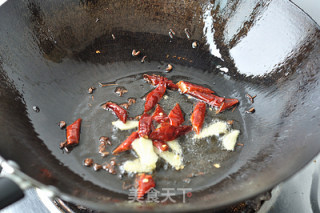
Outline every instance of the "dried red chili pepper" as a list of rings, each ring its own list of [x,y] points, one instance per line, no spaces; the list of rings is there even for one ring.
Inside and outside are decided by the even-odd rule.
[[[177,138],[182,135],[183,135],[192,130],[192,127],[190,126],[178,126],[178,127],[167,124],[162,124],[162,126],[161,127],[154,130],[149,136],[149,138],[153,140],[157,140],[166,142],[167,141],[171,141]]]
[[[173,126],[180,126],[184,121],[184,117],[179,104],[177,103],[173,109],[171,111],[168,116],[170,120],[170,124]]]
[[[235,105],[239,103],[239,100],[237,99],[225,99],[223,103],[222,103],[220,107],[217,111],[217,113],[219,113],[225,110],[230,108]]]
[[[75,121],[75,122],[68,126],[67,126],[66,130],[67,138],[67,142],[66,146],[78,145],[77,144],[79,143],[80,135],[81,121],[83,120],[80,118]]]
[[[139,199],[143,198],[146,193],[152,188],[155,187],[155,183],[151,175],[147,175],[143,173],[139,176],[138,183],[137,198]]]
[[[225,98],[213,95],[211,96],[214,96],[213,100],[212,100],[208,103],[210,106],[219,107],[224,103],[225,99]]]
[[[156,129],[150,134],[149,138],[153,140],[168,141],[169,141],[173,140],[177,138],[176,131],[176,127],[175,127],[171,125],[162,125],[161,127]]]
[[[176,127],[176,131],[177,137],[175,139],[178,137],[179,137],[186,134],[190,131],[192,130],[192,126],[190,126],[184,125],[186,126],[182,126]]]
[[[111,153],[116,154],[117,154],[121,152],[127,151],[127,150],[131,149],[131,145],[134,140],[138,138],[139,138],[139,136],[138,132],[134,132],[124,141]]]
[[[158,104],[152,116],[152,119],[156,121],[157,123],[161,123],[168,122],[169,120],[169,119],[167,115],[163,110],[161,106]]]
[[[148,137],[152,130],[152,116],[148,115],[150,114],[144,113],[141,117],[139,121],[139,124],[138,133],[140,137],[148,138]]]
[[[149,93],[146,97],[145,108],[144,112],[148,112],[149,111],[158,103],[164,94],[166,90],[166,85],[163,80],[161,80],[156,88]]]
[[[166,151],[170,148],[169,147],[166,142],[161,141],[157,140],[154,140],[152,141],[154,146],[158,148],[158,149],[162,151]]]
[[[188,94],[202,101],[203,101],[211,106],[217,107],[220,109],[216,111],[218,113],[230,108],[240,102],[236,99],[226,99],[207,92],[212,91],[213,93],[213,91],[209,89],[207,90],[202,90],[205,92],[201,92],[201,89],[196,90],[198,89],[195,88],[206,88],[201,86],[197,87],[193,87],[193,89],[190,89],[190,87],[188,87],[188,82],[181,81],[176,84],[178,85],[181,92],[185,94]]]
[[[222,103],[223,103],[225,98],[217,96],[213,94],[209,94],[196,91],[193,91],[186,93],[212,106],[219,107],[220,107]]]
[[[190,119],[194,130],[197,134],[199,134],[203,124],[205,116],[206,108],[206,104],[202,102],[198,102],[196,106],[195,107]]]
[[[208,94],[211,94],[216,93],[210,89],[199,85],[193,84],[189,82],[183,81],[179,81],[177,84],[177,85],[182,93],[187,93],[195,91]]]
[[[236,99],[229,99],[221,97],[211,94],[207,94],[196,92],[192,92],[192,94],[191,95],[203,101],[211,106],[216,107],[218,107],[217,113],[218,113],[230,108],[240,102]]]
[[[109,109],[113,111],[120,120],[124,123],[126,123],[127,117],[127,111],[118,105],[112,102],[109,102],[105,103],[102,107],[105,109]]]
[[[172,81],[167,78],[163,77],[162,76],[153,74],[153,75],[144,74],[143,76],[145,81],[146,81],[154,86],[157,86],[159,83],[162,77],[164,81],[165,82],[167,87],[170,89],[178,90],[178,86],[172,82]]]

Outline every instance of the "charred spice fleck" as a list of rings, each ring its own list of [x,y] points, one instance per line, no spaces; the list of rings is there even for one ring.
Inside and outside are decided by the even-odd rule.
[[[99,139],[100,143],[105,143],[109,145],[112,145],[108,137],[104,136],[101,136]]]
[[[252,96],[248,94],[245,95],[249,98],[249,100],[252,102],[250,103],[254,103],[254,97],[255,99],[257,95]]]
[[[59,148],[60,146],[60,150],[61,149],[65,148],[67,144],[67,140],[63,141],[65,142],[61,142]]]
[[[172,29],[170,29],[170,32],[174,35],[176,35],[175,31]]]
[[[105,157],[109,155],[111,153],[107,152],[100,152],[101,156],[101,157]]]
[[[165,70],[167,71],[165,72],[171,72],[173,68],[174,67],[170,64],[168,64]]]
[[[88,89],[88,93],[90,94],[94,93],[92,92],[97,88],[93,87],[91,87]]]
[[[136,103],[136,98],[128,98],[128,105],[131,106],[131,105]]]
[[[133,50],[132,51],[132,56],[137,56],[142,52],[140,51],[136,51],[135,49]]]
[[[60,129],[62,129],[66,127],[66,122],[64,121],[60,121],[59,124]]]
[[[141,63],[144,63],[146,58],[147,58],[147,56],[143,56],[141,60]]]
[[[129,109],[129,104],[127,103],[121,103],[123,104],[118,105],[125,109]]]
[[[109,162],[111,163],[105,163],[107,164],[103,165],[103,169],[104,169],[111,174],[116,174],[115,168],[116,164],[115,160],[114,159]]]
[[[102,169],[102,165],[95,163],[93,166],[94,171],[98,171]]]
[[[189,34],[189,29],[187,28],[185,28],[184,31],[188,40],[189,39],[191,38],[190,32]]]
[[[192,44],[192,48],[197,48],[198,45],[196,41],[195,40]]]
[[[120,97],[124,96],[122,95],[128,92],[128,90],[124,87],[118,87],[115,89],[115,93],[119,95]]]
[[[84,161],[84,166],[89,167],[91,167],[93,164],[93,159],[91,158],[86,158]]]
[[[170,32],[168,33],[170,38],[173,39],[173,34],[174,33]]]
[[[34,110],[36,113],[40,112],[40,108],[37,106],[33,106],[32,110],[33,108],[33,112]]]
[[[250,108],[250,109],[246,111],[246,113],[250,113],[251,114],[255,112],[255,108],[254,107]]]

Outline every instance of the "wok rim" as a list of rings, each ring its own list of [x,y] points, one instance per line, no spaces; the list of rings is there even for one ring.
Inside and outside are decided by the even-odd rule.
[[[85,207],[95,210],[104,211],[108,211],[110,210],[118,212],[135,212],[148,211],[151,209],[135,209],[129,206],[118,205],[112,203],[112,202],[104,204],[86,200],[63,192],[61,190],[54,186],[44,184],[38,181],[16,168],[14,161],[4,159],[1,155],[0,157],[0,165],[4,171],[11,170],[9,175],[4,176],[10,178],[11,175],[16,175],[24,181],[31,184],[31,188],[36,188],[43,191],[47,192],[48,196],[53,202],[58,199],[69,202],[75,204],[80,204]],[[194,205],[187,202],[182,204],[183,208],[181,208],[181,205],[174,204],[165,209],[161,208],[161,209],[156,206],[151,210],[154,212],[190,212],[194,211],[207,210],[222,209],[225,207],[230,206],[249,199],[259,195],[272,189],[276,186],[285,181],[294,175],[301,170],[311,162],[316,156],[320,154],[319,150],[315,155],[311,155],[310,160],[298,167],[290,173],[286,173],[283,177],[279,178],[271,184],[263,188],[261,183],[257,190],[248,193],[242,193],[243,196],[239,197],[232,201],[221,202],[217,205],[214,203],[206,201],[201,202],[201,209],[199,209],[199,205]]]

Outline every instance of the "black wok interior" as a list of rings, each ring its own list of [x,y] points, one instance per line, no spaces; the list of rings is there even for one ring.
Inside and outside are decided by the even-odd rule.
[[[154,1],[76,0],[58,1],[22,1],[11,0],[0,7],[0,156],[17,162],[23,172],[42,183],[56,187],[62,198],[96,209],[129,211],[155,210],[162,211],[180,211],[216,208],[240,201],[270,189],[300,169],[319,152],[320,90],[319,86],[320,50],[319,27],[302,11],[289,1],[272,0],[243,2],[239,1]],[[96,173],[81,164],[85,157],[92,157],[98,161],[103,162],[98,153],[99,136],[112,134],[109,122],[115,119],[111,113],[100,110],[100,105],[108,99],[120,103],[130,97],[141,97],[153,88],[142,80],[142,73],[159,73],[175,81],[182,79],[209,86],[220,95],[240,99],[240,104],[234,112],[228,111],[215,116],[221,119],[234,119],[236,128],[241,130],[240,140],[244,145],[231,153],[214,150],[214,155],[209,152],[200,157],[190,154],[190,161],[202,159],[197,163],[198,172],[215,162],[222,164],[220,169],[206,170],[206,175],[193,178],[189,184],[182,181],[191,170],[159,172],[155,177],[160,187],[184,187],[193,189],[193,196],[183,203],[183,195],[176,196],[177,203],[144,204],[128,203],[128,195],[121,188],[122,182],[119,177],[103,171]],[[71,123],[79,117],[83,119],[80,145],[68,154],[59,149],[59,143],[65,139],[65,132],[56,125],[61,119]],[[114,88],[98,88],[98,82],[115,82],[128,88],[129,92],[123,98],[113,95]],[[138,101],[130,112],[132,117],[140,114],[143,100]],[[246,97],[246,93],[258,95],[253,105]],[[168,62],[174,65],[172,73],[163,73]],[[94,99],[86,92],[90,86],[95,86]],[[131,55],[132,48],[143,52],[138,58]],[[245,113],[252,105],[257,111],[253,114]],[[165,109],[169,110],[173,105],[162,100]],[[177,34],[171,39],[168,34],[170,28]],[[215,44],[223,57],[216,57]],[[185,27],[190,32],[191,40],[186,38]],[[199,47],[192,48],[192,41],[198,41]],[[189,115],[192,108],[184,107],[184,112]],[[148,57],[144,63],[139,62],[144,54]],[[221,71],[219,67],[228,67],[227,73]],[[40,112],[33,111],[33,106],[39,106]],[[119,133],[120,142],[126,136]],[[131,181],[125,175],[122,180]]]

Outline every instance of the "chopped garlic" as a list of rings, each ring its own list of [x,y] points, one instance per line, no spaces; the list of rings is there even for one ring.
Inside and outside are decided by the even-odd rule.
[[[166,161],[173,167],[177,170],[184,169],[183,160],[182,156],[179,155],[173,152],[167,151],[160,152],[157,148],[154,148],[155,152],[162,158]]]
[[[123,168],[124,170],[129,173],[148,173],[152,172],[154,168],[151,166],[147,166],[143,164],[141,164],[140,159],[136,159],[134,160],[129,160],[125,162],[124,161]]]
[[[178,141],[176,140],[172,140],[174,141],[168,141],[167,143],[170,148],[171,148],[174,153],[181,155],[182,153],[182,149]]]
[[[192,138],[196,139],[200,139],[211,136],[215,135],[218,136],[223,133],[226,134],[228,131],[228,126],[226,122],[222,121],[218,121],[211,124],[207,127],[202,129],[200,133],[201,134],[197,134]]]
[[[158,157],[156,153],[154,152],[152,140],[143,138],[142,137],[138,139],[137,138],[134,142],[133,140],[132,147],[135,152],[136,152],[140,159],[140,163],[148,167],[150,167],[153,169],[157,168],[156,167],[156,163],[158,159]]]
[[[212,165],[216,168],[220,168],[221,167],[220,164],[216,163]]]
[[[123,121],[118,120],[113,122],[112,121],[112,125],[121,130],[126,130],[133,129],[138,127],[139,121],[130,120],[126,121],[126,123],[121,122]]]
[[[223,136],[222,140],[222,144],[224,148],[225,149],[229,151],[233,151],[239,134],[240,134],[240,131],[238,130],[231,130],[230,133],[227,134]]]

